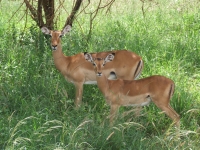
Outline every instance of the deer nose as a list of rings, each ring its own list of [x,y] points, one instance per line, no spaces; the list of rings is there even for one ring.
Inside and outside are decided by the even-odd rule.
[[[97,76],[102,76],[102,73],[101,72],[97,72]]]
[[[57,45],[52,45],[52,49],[55,50],[57,49]]]

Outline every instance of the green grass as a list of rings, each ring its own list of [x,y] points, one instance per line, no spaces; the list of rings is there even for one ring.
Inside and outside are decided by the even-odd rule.
[[[42,149],[46,150],[53,149],[61,150],[92,149],[121,149],[131,150],[133,149],[148,150],[190,149],[197,150],[200,146],[200,50],[200,6],[199,1],[195,0],[191,1],[186,0],[172,1],[145,2],[145,19],[142,14],[140,1],[116,1],[113,6],[110,13],[106,15],[103,10],[96,18],[91,38],[87,43],[87,34],[89,30],[89,16],[85,15],[80,15],[77,21],[74,22],[73,29],[70,35],[63,37],[63,47],[65,55],[71,55],[81,52],[97,52],[115,49],[128,49],[137,53],[144,59],[144,69],[142,73],[141,78],[156,74],[164,75],[174,80],[176,87],[174,95],[171,101],[172,107],[181,115],[181,122],[180,139],[177,139],[176,131],[171,124],[171,120],[164,115],[154,104],[144,107],[139,117],[134,117],[134,109],[130,107],[121,107],[119,115],[117,120],[113,127],[109,127],[109,107],[105,102],[103,96],[95,85],[84,85],[83,104],[79,110],[74,109],[74,86],[66,81],[55,68],[53,62],[49,42],[30,19],[25,30],[24,28],[25,20],[19,20],[20,13],[16,16],[8,23],[9,19],[20,4],[16,1],[1,1],[0,5],[1,9],[0,14],[0,74],[0,149],[10,150],[21,149]],[[64,19],[56,25],[61,28],[65,21]],[[79,25],[83,26],[81,30]],[[5,11],[8,9],[13,11]]]

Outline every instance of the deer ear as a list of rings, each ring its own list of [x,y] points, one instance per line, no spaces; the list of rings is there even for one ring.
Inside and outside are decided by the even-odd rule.
[[[115,56],[115,53],[110,53],[112,54],[107,55],[105,59],[105,63],[106,62],[114,61],[113,60]]]
[[[85,59],[90,62],[93,62],[93,59],[90,53],[85,52],[84,55]]]
[[[47,27],[42,27],[41,30],[44,34],[50,35],[51,32],[50,31]]]
[[[62,36],[70,32],[71,31],[71,27],[72,26],[68,25],[62,30],[61,34]]]

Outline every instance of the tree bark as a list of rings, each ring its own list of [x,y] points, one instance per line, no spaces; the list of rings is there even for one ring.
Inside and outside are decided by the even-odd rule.
[[[42,16],[42,4],[43,0],[38,0],[38,5],[37,12],[37,16],[38,22],[37,20],[38,24],[38,25],[40,28],[44,26],[44,22]]]
[[[55,18],[54,10],[55,12],[54,7],[54,0],[41,0],[42,2],[43,8],[44,10],[46,23],[45,26],[51,30],[53,29],[54,25],[54,16]],[[39,2],[38,0],[38,4],[39,6]]]

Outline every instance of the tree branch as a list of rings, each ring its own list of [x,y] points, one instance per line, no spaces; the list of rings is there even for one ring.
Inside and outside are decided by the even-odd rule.
[[[63,28],[67,25],[71,25],[72,27],[72,24],[75,18],[75,15],[79,9],[83,0],[76,0],[75,6],[74,7],[71,12],[71,13],[67,19],[65,24]]]
[[[10,21],[15,15],[23,5],[25,3],[23,2],[20,6],[13,14],[11,17],[8,22],[10,22]]]
[[[25,3],[27,8],[28,8],[31,13],[31,16],[34,21],[36,21],[37,25],[38,24],[37,13],[36,9],[28,2],[30,1],[24,0],[24,4]]]

